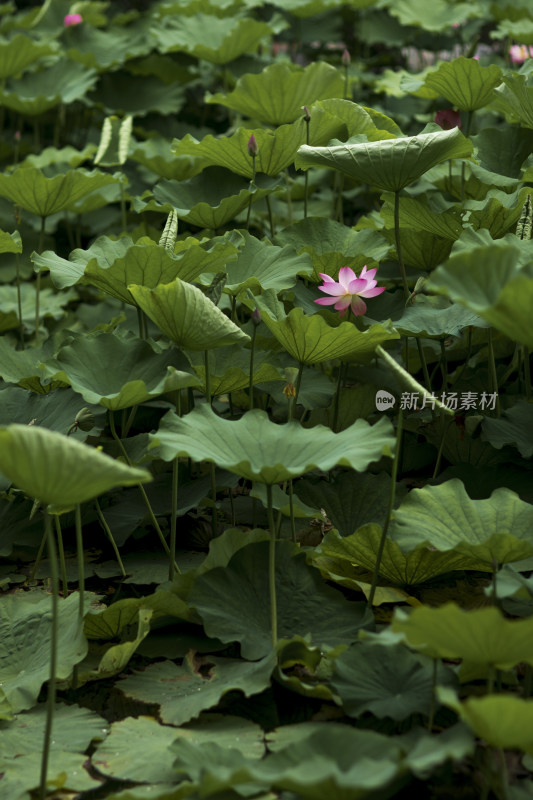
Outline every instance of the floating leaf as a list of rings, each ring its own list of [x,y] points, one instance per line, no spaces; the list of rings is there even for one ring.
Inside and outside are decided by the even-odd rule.
[[[309,431],[293,421],[281,425],[271,422],[266,412],[257,409],[247,412],[237,421],[225,420],[218,416],[206,405],[200,405],[181,419],[172,410],[165,415],[156,434],[151,435],[152,447],[158,446],[161,459],[171,460],[180,455],[188,456],[197,461],[214,461],[221,467],[253,481],[270,484],[279,483],[317,468],[327,471],[337,464],[363,471],[373,461],[379,460],[382,455],[390,455],[394,442],[390,423],[384,416],[373,427],[363,420],[359,420],[349,428],[337,434],[320,425]]]
[[[243,658],[258,659],[270,653],[272,648],[270,610],[265,600],[268,596],[268,542],[257,542],[240,549],[232,558],[226,567],[211,570],[196,580],[188,599],[201,616],[207,635],[213,633],[224,642],[240,641]],[[358,628],[368,623],[369,618],[364,605],[347,601],[340,593],[324,584],[318,571],[307,565],[304,553],[296,553],[295,545],[281,540],[276,547],[276,571],[278,622],[278,633],[281,638],[310,634],[313,644],[332,647],[356,640]]]
[[[443,62],[438,69],[427,74],[424,83],[441,96],[446,98],[452,105],[463,111],[473,111],[486,105],[491,100],[494,90],[502,81],[502,72],[500,68],[493,64],[487,67],[481,66],[476,58],[466,58],[461,56],[450,62]]]
[[[208,102],[221,104],[262,123],[275,126],[293,122],[302,114],[302,105],[310,106],[317,100],[336,97],[342,98],[344,94],[344,78],[338,70],[324,62],[314,62],[303,68],[289,63],[273,63],[258,74],[246,74],[238,80],[234,90],[226,96],[219,93],[208,97]]]
[[[315,166],[335,169],[355,180],[372,185],[387,191],[398,191],[419,178],[432,167],[443,161],[455,158],[468,158],[472,153],[474,145],[455,127],[449,131],[443,131],[381,141],[356,144],[343,144],[326,147],[312,147],[305,145],[299,149],[295,162],[296,168],[305,169]]]
[[[94,712],[76,705],[59,704],[55,706],[52,732],[51,751],[74,752],[83,753],[93,740],[103,740],[107,733],[106,721]],[[46,720],[46,704],[41,704],[26,713],[18,715],[14,722],[7,724],[0,724],[0,744],[3,758],[16,758],[29,753],[41,754]]]
[[[150,474],[143,470],[129,467],[90,447],[60,434],[35,426],[13,424],[0,429],[0,471],[19,488],[45,505],[50,504],[65,507],[82,503],[117,486],[128,486],[151,480]]]
[[[132,284],[129,289],[137,304],[158,327],[174,342],[184,349],[203,350],[249,340],[249,336],[237,326],[210,300],[196,287],[177,278],[175,282],[152,289]]]

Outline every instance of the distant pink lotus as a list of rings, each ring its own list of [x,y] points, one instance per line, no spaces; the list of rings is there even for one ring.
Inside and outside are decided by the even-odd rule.
[[[510,59],[512,63],[517,64],[521,64],[530,57],[533,57],[533,48],[531,45],[529,48],[525,45],[512,45],[509,50]]]
[[[324,282],[318,289],[331,296],[315,300],[314,302],[321,305],[334,305],[335,310],[339,310],[341,318],[345,316],[347,310],[350,306],[354,316],[360,316],[366,313],[367,308],[366,304],[362,298],[371,298],[377,296],[385,291],[385,287],[377,287],[377,282],[374,277],[378,269],[367,270],[366,264],[358,277],[350,267],[344,267],[339,270],[339,281],[335,281],[327,274],[319,273]]]
[[[64,18],[64,26],[67,27],[79,24],[83,22],[82,14],[77,13],[72,14],[67,14]]]
[[[451,108],[449,109],[444,109],[437,112],[435,116],[435,123],[445,130],[450,130],[456,127],[461,128],[462,125],[460,113]]]

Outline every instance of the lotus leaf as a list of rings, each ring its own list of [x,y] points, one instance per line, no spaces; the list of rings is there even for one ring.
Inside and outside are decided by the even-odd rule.
[[[22,243],[20,235],[17,230],[11,234],[0,230],[0,254],[7,253],[22,253]]]
[[[151,48],[145,25],[139,23],[120,28],[115,26],[112,30],[107,31],[91,26],[84,25],[74,26],[69,37],[68,46],[66,51],[68,56],[72,61],[81,63],[88,68],[93,68],[101,72],[109,70],[115,70],[126,61],[148,53]]]
[[[25,34],[18,33],[10,39],[2,41],[0,47],[0,82],[12,76],[18,76],[37,60],[55,53],[57,49],[53,42],[45,43],[35,41]]]
[[[325,147],[312,147],[305,145],[300,147],[295,163],[296,168],[306,169],[313,166],[326,167],[337,170],[355,180],[375,186],[385,191],[398,191],[419,178],[431,168],[440,162],[454,158],[467,158],[472,154],[473,144],[456,128],[452,130],[422,134],[415,136],[355,144],[342,144]]]
[[[185,89],[178,83],[166,85],[154,76],[136,77],[133,84],[131,76],[128,72],[119,71],[105,74],[100,80],[98,86],[94,91],[91,98],[94,103],[101,105],[107,114],[122,114],[143,117],[152,112],[157,112],[161,114],[176,114],[181,108],[185,99]]]
[[[515,405],[504,411],[501,419],[485,418],[482,424],[482,439],[488,441],[498,449],[510,444],[516,446],[523,458],[530,458],[533,454],[533,405],[529,402],[520,399]]]
[[[67,59],[62,59],[39,73],[29,73],[21,79],[8,81],[4,88],[0,89],[0,103],[15,112],[26,115],[36,116],[61,104],[69,104],[81,99],[94,87],[98,77],[95,70],[89,70],[78,64],[74,64]]]
[[[481,66],[475,58],[465,58],[461,56],[450,62],[443,62],[436,71],[429,72],[425,79],[425,84],[445,98],[454,106],[464,111],[473,111],[486,105],[491,100],[494,90],[502,81],[502,72],[500,68],[493,64],[487,67]]]
[[[445,0],[434,0],[430,5],[423,0],[394,0],[394,2],[387,2],[391,14],[399,19],[402,25],[411,25],[423,28],[424,30],[433,32],[448,31],[450,26],[450,7]],[[469,17],[476,13],[475,7],[469,3],[455,3],[453,7],[453,20],[458,24],[465,22]]]
[[[495,90],[495,99],[493,105],[494,108],[505,113],[511,122],[518,122],[523,126],[529,128],[533,128],[533,87],[528,86],[525,75],[515,74],[504,76],[501,86]]]
[[[245,289],[260,290],[273,289],[277,292],[290,288],[296,283],[298,275],[308,276],[312,271],[311,259],[306,254],[298,255],[291,246],[287,245],[283,248],[260,241],[243,231],[244,243],[239,252],[236,260],[227,265],[227,277],[223,292],[236,296]]]
[[[250,375],[250,350],[244,349],[240,343],[223,348],[215,349],[209,353],[209,371],[211,392],[214,397],[231,392],[235,392],[249,387]],[[283,380],[280,370],[272,363],[272,355],[258,351],[254,356],[253,386],[268,381],[279,381]],[[201,383],[205,389],[205,361],[197,350],[187,354]]]

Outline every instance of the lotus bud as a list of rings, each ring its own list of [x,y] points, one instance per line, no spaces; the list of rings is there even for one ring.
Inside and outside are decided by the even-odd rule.
[[[64,18],[64,26],[67,27],[77,25],[83,22],[82,14],[77,13],[72,14],[67,14]]]
[[[341,59],[343,67],[349,67],[351,63],[351,59],[349,51],[345,48]]]
[[[308,108],[305,105],[301,107],[304,113],[304,119],[306,123],[309,123],[311,118],[310,115]]]
[[[435,116],[435,123],[439,125],[444,130],[450,130],[456,127],[461,128],[462,125],[460,113],[450,108],[451,109],[444,109],[437,112]]]
[[[253,134],[251,134],[247,145],[248,153],[251,158],[255,158],[258,153],[258,147],[257,142]]]
[[[259,309],[256,308],[253,312],[252,311],[251,318],[253,323],[256,327],[260,324],[261,320],[261,315]]]
[[[95,417],[93,412],[89,408],[85,407],[78,412],[75,418],[74,424],[81,430],[85,432],[89,431],[94,427],[95,421]]]

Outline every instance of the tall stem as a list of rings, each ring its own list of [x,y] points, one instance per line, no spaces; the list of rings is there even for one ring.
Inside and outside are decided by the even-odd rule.
[[[270,229],[270,233],[272,238],[274,237],[275,233],[274,225],[273,216],[270,199],[270,195],[266,195],[266,203],[268,212]]]
[[[500,404],[498,394],[498,382],[494,352],[492,328],[488,327],[488,358],[489,374],[491,393],[496,394],[496,402],[495,406],[496,410],[496,415],[500,417]]]
[[[368,608],[372,609],[379,573],[380,566],[392,513],[394,506],[401,442],[402,435],[403,413],[400,405],[398,412],[398,416],[396,438],[396,444],[391,474],[391,480],[388,505],[386,518],[379,545],[373,572],[371,588],[368,599]]]
[[[56,695],[57,644],[58,638],[58,614],[59,592],[59,581],[57,556],[50,517],[45,509],[44,514],[45,533],[47,544],[51,571],[52,587],[52,610],[50,648],[50,674],[48,686],[47,709],[41,765],[39,793],[39,800],[45,800],[47,792],[47,773],[52,733],[53,719],[55,709]]]
[[[255,344],[257,327],[254,323],[251,340],[250,360],[249,373],[249,406],[250,410],[254,408],[253,388],[254,384],[253,380],[254,370]]]
[[[22,308],[21,289],[20,266],[20,256],[17,252],[15,256],[16,270],[16,278],[17,298],[18,318],[19,316],[20,331],[21,349],[24,350],[25,348],[24,337],[24,325],[22,317]]]
[[[461,203],[463,204],[465,200],[465,173],[466,163],[463,159],[461,169]],[[473,111],[467,111],[467,119],[465,132],[465,136],[468,138],[470,134],[471,127],[473,115]]]
[[[95,507],[97,515],[112,546],[123,578],[127,575],[126,571],[119,552],[118,547],[101,509],[97,498],[95,501]]]
[[[60,517],[56,514],[54,518],[56,533],[58,544],[61,573],[63,588],[63,596],[68,598],[68,584],[64,551],[62,534],[60,521]]]
[[[289,479],[288,483],[289,495],[290,520],[291,528],[291,533],[292,541],[296,543],[296,533],[294,513],[293,483],[293,479]]]
[[[295,395],[293,401],[293,406],[295,410],[298,398],[301,385],[302,376],[303,372],[304,364],[305,363],[301,362],[299,364],[299,368],[295,386]]]
[[[272,643],[273,648],[277,647],[278,638],[277,627],[277,607],[276,584],[276,530],[274,520],[272,497],[272,486],[268,483],[266,487],[267,493],[267,505],[268,521],[270,533],[269,554],[269,586],[271,619]]]
[[[35,342],[37,346],[40,341],[40,332],[39,328],[40,312],[40,298],[41,276],[40,269],[37,274],[35,289],[36,292],[35,297]],[[39,238],[39,254],[41,254],[43,249],[44,241],[45,217],[41,215],[41,222]]]
[[[85,585],[84,562],[84,555],[81,520],[81,507],[79,503],[75,507],[75,523],[77,550],[78,570],[79,598],[79,603],[78,610],[80,622],[82,622],[84,617],[84,601]]]
[[[211,385],[209,367],[209,351],[205,349],[204,354],[205,377],[206,397],[207,401],[211,406]]]
[[[172,485],[172,502],[171,515],[170,538],[169,581],[173,581],[175,572],[174,565],[176,558],[176,544],[177,522],[178,495],[179,475],[179,460],[176,456],[173,460]]]

